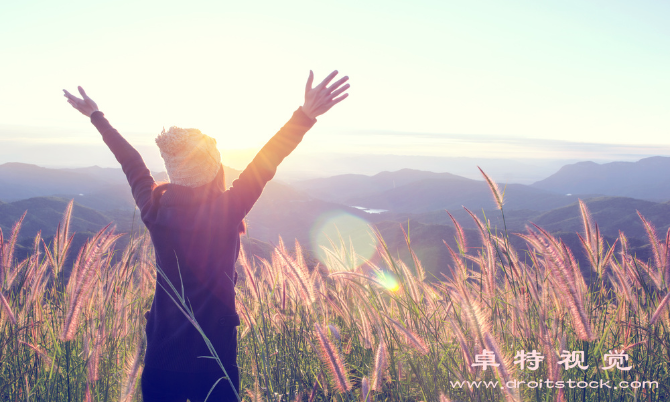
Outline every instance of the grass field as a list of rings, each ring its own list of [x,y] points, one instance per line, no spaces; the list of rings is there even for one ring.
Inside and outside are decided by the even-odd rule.
[[[404,262],[394,257],[378,235],[378,264],[360,260],[345,240],[336,240],[329,249],[327,262],[310,268],[298,243],[289,248],[280,241],[269,261],[241,253],[241,279],[237,293],[237,309],[243,321],[238,333],[243,401],[660,401],[670,399],[670,243],[668,236],[661,240],[643,217],[654,259],[642,262],[628,253],[623,232],[614,246],[605,244],[585,205],[580,203],[584,228],[580,235],[596,280],[587,284],[569,248],[541,228],[531,225],[525,234],[499,233],[472,214],[481,234],[483,247],[469,247],[456,220],[458,250],[450,248],[452,277],[430,278],[417,258]],[[80,250],[69,249],[70,203],[52,244],[43,244],[38,234],[33,254],[18,262],[12,256],[21,222],[2,240],[0,312],[0,399],[4,401],[141,401],[139,382],[143,362],[145,313],[150,307],[156,279],[153,251],[148,235],[132,239],[124,250],[113,249],[119,235],[105,227]],[[509,236],[519,235],[527,242],[529,252],[518,253],[509,245]],[[63,266],[68,253],[79,253],[72,267]],[[492,181],[491,187],[503,214],[501,195]],[[411,235],[406,236],[408,250],[412,250]]]

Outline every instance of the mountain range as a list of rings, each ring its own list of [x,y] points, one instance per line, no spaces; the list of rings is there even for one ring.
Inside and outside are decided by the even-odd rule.
[[[316,179],[295,183],[293,186],[304,191],[313,197],[347,205],[358,206],[368,209],[379,209],[397,212],[422,213],[442,209],[452,209],[464,206],[476,210],[494,208],[494,203],[490,189],[484,181],[469,179],[448,173],[437,173],[405,169],[394,172],[383,172],[373,176],[355,175],[345,175],[322,179]],[[533,208],[543,210],[548,210],[573,203],[578,199],[576,195],[563,195],[521,184],[500,184],[511,209],[522,209]]]
[[[588,161],[565,165],[554,174],[531,185],[535,188],[565,194],[578,194],[593,193],[614,196],[620,196],[655,201],[667,201],[670,197],[670,158],[658,156],[642,159],[636,162],[615,162],[600,164]]]
[[[266,258],[280,235],[288,245],[296,239],[315,256],[321,243],[316,242],[321,222],[333,216],[342,216],[375,226],[381,233],[392,251],[403,258],[409,258],[401,228],[410,231],[413,248],[428,270],[434,273],[447,271],[451,262],[442,241],[455,245],[453,224],[444,209],[449,210],[461,224],[474,247],[479,243],[479,235],[471,218],[462,206],[489,220],[492,228],[507,229],[509,233],[523,232],[531,221],[564,239],[573,249],[578,259],[586,266],[576,233],[583,230],[577,199],[585,201],[607,242],[613,243],[621,230],[625,232],[634,251],[644,258],[650,255],[645,232],[638,215],[638,211],[657,227],[659,236],[663,236],[670,225],[670,186],[666,186],[665,172],[670,170],[670,157],[652,157],[634,163],[622,162],[601,164],[582,162],[564,166],[551,176],[530,185],[498,183],[505,195],[504,216],[496,209],[490,189],[483,180],[474,180],[452,174],[405,169],[368,176],[351,174],[288,183],[272,180],[247,218],[249,237],[244,241],[254,245],[254,252]],[[113,221],[120,233],[142,230],[125,177],[120,169],[101,168],[53,169],[24,164],[9,163],[0,166],[0,227],[6,235],[16,220],[27,210],[21,234],[20,247],[28,249],[38,230],[47,239],[52,236],[69,199],[75,200],[71,229],[79,234],[82,243],[87,236]],[[360,237],[359,228],[341,230],[343,237]],[[231,183],[239,174],[237,170],[226,168],[227,183]],[[152,173],[159,180],[165,180],[165,173]],[[495,179],[496,172],[487,172]]]

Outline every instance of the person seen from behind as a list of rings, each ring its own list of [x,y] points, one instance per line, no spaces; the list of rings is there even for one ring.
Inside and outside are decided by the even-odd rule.
[[[306,87],[304,104],[295,111],[290,119],[265,145],[227,190],[221,158],[214,139],[197,130],[174,127],[162,132],[156,139],[170,182],[157,184],[138,152],[109,123],[94,101],[78,86],[81,99],[64,90],[65,97],[72,106],[90,119],[120,164],[127,178],[142,220],[149,231],[155,251],[157,267],[165,273],[165,278],[158,274],[153,304],[147,315],[146,333],[147,344],[141,381],[143,402],[204,401],[213,385],[224,375],[215,359],[198,358],[211,355],[203,338],[166,291],[171,288],[166,279],[177,289],[183,289],[184,296],[190,303],[196,320],[216,351],[230,380],[224,379],[218,382],[207,401],[235,401],[239,392],[239,369],[237,365],[237,327],[240,323],[235,305],[236,263],[240,248],[240,236],[245,230],[243,220],[260,196],[267,182],[272,179],[279,164],[293,151],[316,121],[316,117],[325,113],[349,95],[345,92],[349,87],[346,76],[332,83],[338,72],[333,70],[319,85],[312,87],[314,74],[310,71]]]

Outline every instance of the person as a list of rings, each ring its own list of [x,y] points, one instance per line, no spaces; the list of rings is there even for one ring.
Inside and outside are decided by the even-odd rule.
[[[316,122],[316,117],[325,113],[348,96],[345,92],[349,87],[346,76],[332,83],[338,72],[334,71],[313,88],[314,73],[310,71],[306,86],[304,104],[295,111],[290,119],[265,145],[229,188],[225,188],[223,165],[215,140],[196,129],[169,128],[156,138],[170,183],[157,184],[140,155],[110,124],[93,100],[78,86],[81,99],[64,90],[64,95],[72,106],[90,119],[120,164],[129,182],[133,196],[154,245],[157,266],[165,273],[165,278],[158,274],[154,298],[146,323],[147,344],[141,381],[143,401],[203,401],[215,382],[225,375],[214,359],[198,358],[211,355],[203,338],[167,292],[170,288],[167,279],[189,301],[196,320],[216,351],[230,380],[219,380],[208,401],[238,400],[235,395],[239,393],[239,369],[237,365],[237,327],[240,323],[235,304],[236,262],[240,248],[240,234],[244,232],[243,220],[260,196],[267,182],[272,179],[278,166],[297,146],[305,134]]]

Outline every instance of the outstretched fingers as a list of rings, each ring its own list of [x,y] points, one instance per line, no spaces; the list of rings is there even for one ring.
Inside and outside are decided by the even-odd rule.
[[[325,104],[323,106],[323,113],[327,112],[328,111],[335,105],[348,97],[348,93],[347,93],[335,98],[330,100]]]
[[[351,84],[346,84],[330,94],[330,98],[332,99],[336,97],[348,89],[349,89],[350,85]]]
[[[317,86],[318,89],[322,89],[326,87],[330,82],[338,73],[338,71],[336,70],[332,72]]]
[[[83,99],[81,99],[73,95],[66,90],[64,88],[64,95],[68,100],[76,103],[79,102],[83,102]]]
[[[349,78],[350,77],[346,76],[337,81],[326,89],[326,92],[329,93],[333,92],[335,90],[347,81]]]
[[[98,110],[96,103],[88,96],[81,86],[79,86],[78,89],[83,99],[73,95],[68,90],[63,89],[64,94],[69,104],[83,114],[89,117],[93,114],[92,113]]]
[[[305,97],[305,103],[302,110],[305,111],[308,117],[314,118],[326,112],[333,106],[347,97],[345,93],[350,86],[347,82],[350,77],[346,76],[340,78],[330,85],[329,84],[337,75],[339,71],[335,70],[328,75],[324,80],[315,87],[311,88],[313,81],[313,72],[310,70],[310,75],[307,83]]]
[[[338,97],[331,100],[329,104],[329,108],[340,102],[346,98],[347,98],[349,94],[347,93],[346,93],[341,96]]]
[[[80,94],[81,94],[84,99],[85,99],[89,98],[82,87],[80,86],[78,86],[78,90]]]

